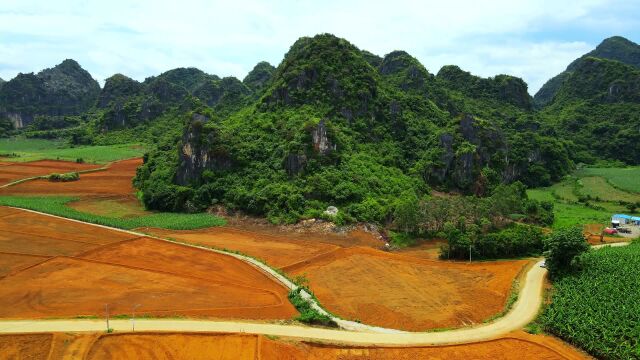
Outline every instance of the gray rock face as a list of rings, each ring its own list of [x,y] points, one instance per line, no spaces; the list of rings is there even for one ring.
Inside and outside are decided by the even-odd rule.
[[[231,168],[233,163],[231,158],[219,143],[216,132],[203,126],[209,120],[203,115],[199,114],[195,114],[190,125],[183,135],[181,146],[179,148],[179,166],[176,175],[176,183],[180,185],[185,185],[200,182],[204,171],[209,170],[213,172]]]
[[[331,143],[327,135],[327,128],[324,119],[319,122],[317,126],[311,130],[312,140],[314,150],[318,153],[322,155],[328,155],[331,151],[336,150],[336,145]]]
[[[306,165],[307,159],[306,155],[302,154],[289,154],[285,160],[284,166],[289,176],[293,176],[299,174],[303,170],[305,165]]]

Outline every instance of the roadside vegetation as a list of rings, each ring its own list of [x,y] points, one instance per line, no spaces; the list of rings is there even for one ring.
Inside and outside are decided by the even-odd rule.
[[[295,319],[301,322],[309,324],[326,326],[329,327],[336,327],[338,326],[329,316],[322,314],[312,307],[310,302],[304,299],[301,294],[302,290],[310,291],[303,287],[299,287],[295,290],[290,291],[288,298],[289,300],[299,312],[301,314]]]
[[[640,243],[635,242],[628,246],[622,247],[610,247],[586,253],[580,257],[581,271],[565,272],[555,277],[551,301],[538,321],[545,330],[587,351],[592,355],[600,359],[640,359],[640,300]]]
[[[0,205],[7,206],[11,206],[33,210],[77,220],[103,225],[124,229],[132,229],[140,227],[153,227],[177,230],[185,230],[225,225],[225,220],[207,213],[197,213],[193,214],[183,213],[153,213],[146,215],[135,217],[122,218],[102,216],[79,211],[67,206],[69,202],[78,200],[78,198],[70,197],[34,197],[0,196]]]
[[[105,163],[117,160],[138,157],[142,157],[145,151],[144,145],[134,143],[113,145],[83,146],[72,146],[67,141],[54,139],[35,139],[20,137],[12,137],[10,138],[0,138],[0,156],[6,158],[6,160],[14,162],[22,162],[42,160],[60,160],[93,163]]]

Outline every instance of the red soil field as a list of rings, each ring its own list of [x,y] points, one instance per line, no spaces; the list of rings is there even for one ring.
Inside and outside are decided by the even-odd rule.
[[[64,161],[44,160],[38,161],[21,163],[3,164],[0,167],[0,186],[10,182],[30,177],[47,175],[53,173],[65,173],[93,169],[101,167],[102,165],[80,163]]]
[[[28,212],[0,207],[0,318],[28,318],[63,317],[81,315],[103,315],[104,303],[109,303],[112,315],[130,313],[132,305],[141,304],[138,313],[158,316],[194,316],[251,319],[289,319],[298,313],[287,300],[287,289],[252,266],[231,257],[204,250],[83,224]]]
[[[204,281],[225,284],[242,284],[249,287],[265,289],[272,292],[287,295],[286,289],[277,283],[269,286],[272,280],[269,276],[242,261],[230,256],[225,256],[209,251],[149,238],[141,238],[123,242],[94,250],[82,255],[82,258],[115,264],[165,272],[191,278],[197,278]]]
[[[19,254],[4,253],[0,253],[0,278],[5,276],[12,272],[20,270],[43,261],[49,257],[43,256],[35,256]]]
[[[80,175],[80,180],[71,182],[50,182],[47,180],[37,180],[29,181],[5,188],[0,190],[0,194],[7,195],[42,195],[75,196],[119,196],[132,195],[134,191],[132,184],[132,179],[138,166],[142,164],[142,159],[132,159],[112,163],[108,169]],[[0,170],[0,182],[6,171],[8,167],[2,167]],[[96,167],[100,166],[90,165]]]
[[[425,260],[361,247],[338,250],[305,263],[283,268],[285,272],[296,275],[304,275],[310,282],[311,288],[320,301],[328,310],[345,318],[383,327],[417,331],[440,328],[457,327],[480,323],[504,309],[513,281],[528,261],[526,260],[475,263],[471,264]]]
[[[284,236],[277,236],[261,233],[245,231],[226,227],[219,227],[190,231],[177,231],[151,228],[139,229],[145,232],[161,237],[170,238],[185,242],[194,244],[234,250],[266,261],[269,265],[279,268],[340,248],[335,245],[325,243],[291,239]]]
[[[0,347],[3,351],[4,358],[13,359],[50,359],[73,358],[92,360],[139,359],[197,359],[242,360],[267,359],[290,360],[316,359],[329,360],[355,360],[376,359],[380,360],[425,359],[479,359],[496,360],[507,359],[530,360],[546,359],[551,360],[573,360],[588,359],[589,357],[553,338],[518,332],[499,339],[478,343],[450,346],[420,347],[400,347],[396,348],[329,345],[317,344],[286,339],[271,340],[264,336],[243,334],[149,333],[123,334],[32,334],[0,335]]]
[[[61,242],[74,243],[67,246],[76,246],[86,250],[84,244],[102,245],[133,238],[138,236],[67,220],[38,214],[26,211],[3,208],[10,212],[6,215],[0,215],[0,248],[3,241],[13,241],[14,244],[9,246],[31,247],[31,241],[36,242],[38,238],[50,239],[51,248],[55,248]],[[48,249],[34,243],[36,254],[59,255],[56,251],[50,253]],[[4,248],[6,249],[1,251],[22,252]],[[24,252],[30,254],[29,250]]]

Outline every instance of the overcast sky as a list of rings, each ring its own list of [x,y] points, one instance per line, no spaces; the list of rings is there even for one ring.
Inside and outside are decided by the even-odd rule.
[[[84,0],[0,0],[0,77],[7,80],[22,72],[35,72],[55,65],[66,58],[74,58],[100,82],[115,73],[122,73],[138,80],[177,67],[194,66],[212,74],[242,78],[257,62],[265,60],[277,66],[296,38],[328,32],[347,39],[358,47],[382,56],[394,50],[405,50],[420,60],[434,74],[444,65],[454,64],[483,77],[504,73],[525,78],[533,95],[548,78],[560,72],[574,59],[594,48],[603,38],[620,34],[636,42],[640,41],[640,0],[551,0],[502,0],[494,1],[448,0],[442,1],[376,0],[283,0],[279,1],[127,0],[94,1]]]

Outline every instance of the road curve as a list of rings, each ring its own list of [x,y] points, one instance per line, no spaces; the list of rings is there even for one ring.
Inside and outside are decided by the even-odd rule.
[[[528,270],[521,285],[517,301],[506,315],[492,322],[476,326],[439,332],[405,332],[396,330],[377,328],[364,325],[350,329],[354,331],[309,327],[298,325],[289,325],[243,322],[239,321],[193,320],[175,319],[139,319],[135,321],[135,329],[139,331],[152,331],[238,333],[260,334],[332,342],[366,345],[439,345],[466,343],[492,339],[522,328],[536,318],[542,302],[543,286],[548,271],[540,266],[544,262],[541,260]],[[106,327],[105,320],[81,319],[60,320],[0,320],[0,333],[60,332],[105,331]],[[132,331],[132,320],[111,320],[109,326],[116,331]],[[249,257],[217,251],[246,261],[272,275],[275,271]],[[289,287],[293,284],[278,273],[275,277]],[[87,224],[135,234],[135,232],[87,223]],[[53,215],[27,210],[49,216]],[[81,221],[66,219],[72,221]]]
[[[342,330],[308,327],[297,325],[285,325],[228,321],[157,319],[139,319],[135,321],[135,329],[139,331],[167,331],[190,332],[244,333],[270,335],[332,342],[368,345],[436,345],[473,342],[495,338],[523,327],[535,318],[541,303],[541,298],[546,270],[540,267],[539,263],[529,270],[522,285],[518,300],[507,315],[491,323],[475,327],[458,329],[449,331],[425,333],[411,332],[386,333]],[[0,333],[58,332],[101,331],[107,330],[105,320],[73,319],[69,320],[28,320],[0,321]],[[131,331],[132,325],[131,320],[110,320],[110,327],[117,331]]]

